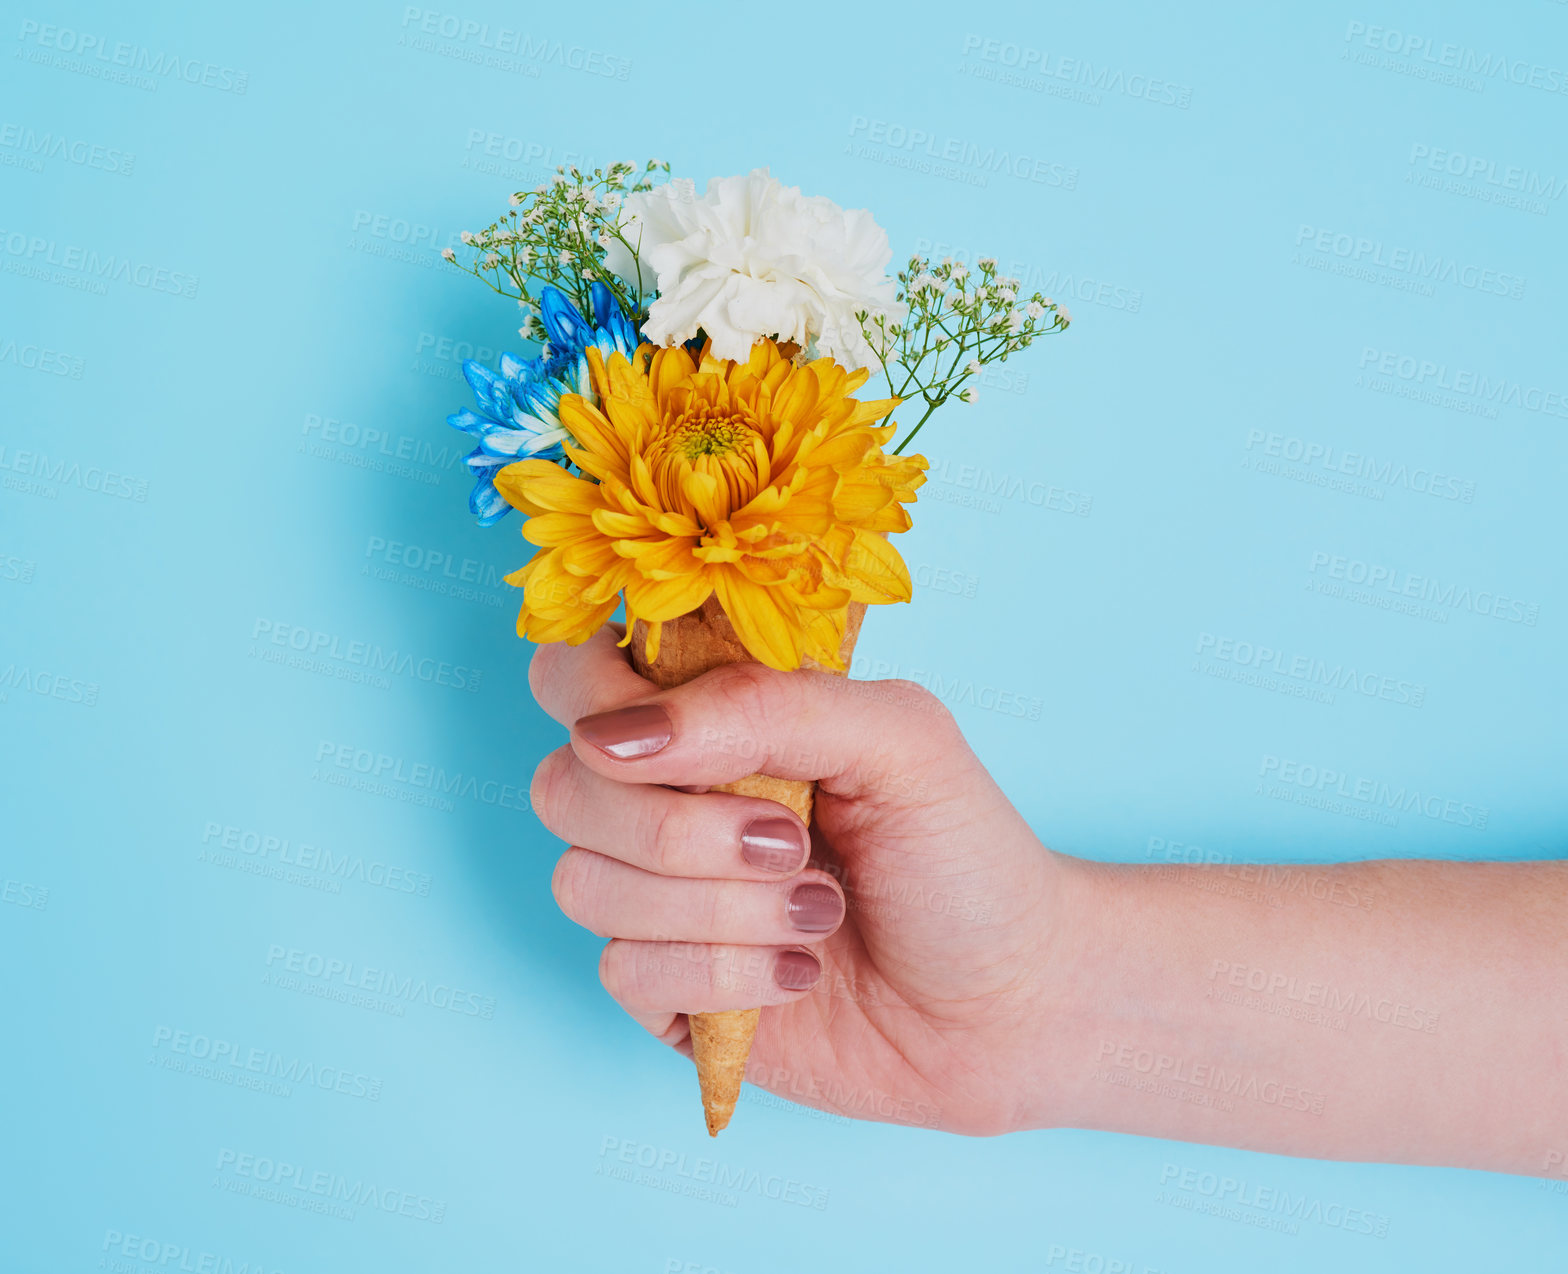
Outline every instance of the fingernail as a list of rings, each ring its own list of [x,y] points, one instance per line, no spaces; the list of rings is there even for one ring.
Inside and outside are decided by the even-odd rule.
[[[808,990],[817,983],[821,972],[821,963],[809,952],[801,950],[785,950],[780,952],[776,960],[774,974],[776,983],[784,990],[795,991]]]
[[[804,932],[821,933],[835,928],[844,916],[844,903],[838,892],[824,883],[813,882],[799,885],[791,892],[787,904],[787,914],[793,927]]]
[[[806,849],[802,826],[783,817],[764,817],[752,821],[744,828],[741,839],[741,851],[744,861],[755,870],[779,873],[792,873],[802,865]]]
[[[669,742],[673,733],[669,715],[660,704],[642,704],[591,715],[578,719],[573,728],[587,741],[616,759],[636,759],[660,752]]]

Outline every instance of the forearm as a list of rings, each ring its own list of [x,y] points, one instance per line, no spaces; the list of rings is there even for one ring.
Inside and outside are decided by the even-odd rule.
[[[1101,1129],[1311,1157],[1469,1167],[1546,1176],[1568,1173],[1568,863],[1470,863],[1392,860],[1332,865],[1222,867],[1128,866],[1061,857],[1064,912],[1054,984],[1062,988],[1042,1038],[1040,1092],[1049,1094],[1039,1125]]]

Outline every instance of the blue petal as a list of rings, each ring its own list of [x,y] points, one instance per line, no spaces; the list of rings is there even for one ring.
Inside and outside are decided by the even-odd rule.
[[[541,290],[540,302],[541,318],[545,326],[552,350],[579,350],[585,342],[592,339],[593,330],[564,293],[552,285],[547,285]]]
[[[622,310],[609,288],[601,282],[591,284],[595,320],[597,327],[596,342],[606,356],[618,350],[628,356],[633,353],[641,342],[634,324]]]
[[[563,442],[570,440],[570,435],[565,429],[553,430],[535,437],[527,454],[532,458],[538,458],[561,462],[565,457]]]
[[[446,420],[450,426],[480,438],[486,433],[498,427],[496,421],[465,408],[448,416]]]
[[[514,400],[513,395],[513,388],[503,382],[499,382],[490,404],[490,414],[499,422],[503,424],[511,417]]]
[[[503,352],[500,361],[500,368],[502,376],[509,382],[521,382],[528,378],[530,362],[525,362],[511,353]]]
[[[465,378],[482,405],[488,406],[497,387],[505,384],[478,360],[468,359],[463,362],[462,369]]]
[[[590,292],[595,324],[601,328],[609,326],[613,317],[620,316],[620,308],[608,286],[601,281],[596,281],[591,284]]]
[[[471,470],[477,474],[481,474],[501,467],[510,462],[506,458],[493,456],[484,452],[482,448],[477,448],[465,456],[465,462]]]
[[[483,527],[488,527],[498,521],[510,511],[511,507],[495,487],[492,481],[487,478],[476,484],[470,495],[469,503],[471,512],[479,519],[479,524]]]
[[[531,445],[537,440],[538,434],[529,431],[506,429],[499,429],[481,439],[481,448],[487,455],[512,458],[521,453],[526,455],[531,449]]]
[[[556,385],[547,381],[531,381],[518,395],[518,406],[529,414],[548,413],[549,417],[554,417],[560,402],[560,391]]]

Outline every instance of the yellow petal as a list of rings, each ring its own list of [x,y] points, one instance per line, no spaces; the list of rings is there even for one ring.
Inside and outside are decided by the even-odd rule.
[[[562,395],[558,409],[559,419],[571,434],[577,447],[591,454],[610,458],[624,468],[628,461],[630,452],[621,434],[610,420],[596,407],[578,394]]]
[[[844,571],[853,600],[874,603],[909,601],[912,595],[912,587],[907,568],[899,553],[881,534],[862,531],[856,534],[854,542],[844,562]]]
[[[657,580],[633,578],[626,586],[626,600],[629,613],[634,613],[637,618],[660,621],[672,619],[696,609],[710,596],[713,590],[705,574],[693,574],[688,576]]]
[[[498,490],[516,507],[531,506],[531,511],[589,512],[602,502],[595,484],[569,474],[557,464],[539,459],[530,459],[505,466],[498,471],[495,481]]]
[[[646,633],[644,647],[644,658],[649,665],[657,661],[661,643],[662,621],[645,621]],[[626,633],[619,645],[628,645],[633,631],[633,624],[629,621],[626,627]]]
[[[777,590],[750,583],[730,568],[717,568],[715,579],[715,593],[746,649],[759,661],[773,668],[787,671],[799,668],[802,654],[802,637],[800,616],[786,608]]]
[[[530,543],[543,547],[554,547],[593,537],[595,530],[592,519],[576,513],[547,512],[538,514],[528,519],[523,525],[522,534]]]
[[[830,610],[815,610],[807,612],[803,615],[805,642],[805,653],[824,667],[839,671],[845,669],[840,654],[847,618],[847,607],[843,606]]]

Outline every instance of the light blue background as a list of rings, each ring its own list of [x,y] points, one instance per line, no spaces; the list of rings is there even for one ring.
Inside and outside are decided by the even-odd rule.
[[[558,847],[525,810],[462,797],[448,811],[332,785],[338,745],[525,789],[534,761],[563,735],[531,705],[509,589],[433,592],[445,570],[505,572],[525,558],[515,519],[486,533],[468,522],[459,439],[441,419],[468,400],[450,342],[513,348],[511,308],[434,258],[561,159],[664,158],[698,180],[767,163],[788,182],[876,212],[901,254],[925,239],[995,256],[1072,306],[1075,326],[1007,367],[1027,379],[937,418],[921,445],[949,474],[924,490],[904,552],[918,573],[917,611],[873,614],[858,670],[930,680],[1048,845],[1114,859],[1328,860],[1384,856],[1539,858],[1564,854],[1563,254],[1568,200],[1522,209],[1419,184],[1437,150],[1568,181],[1568,96],[1488,76],[1480,91],[1415,77],[1363,42],[1372,27],[1564,74],[1568,6],[1367,4],[1270,7],[931,5],[873,17],[872,6],[510,6],[466,0],[433,15],[522,33],[509,65],[486,65],[482,36],[427,36],[402,5],[7,5],[0,86],[0,444],[0,706],[5,818],[0,837],[5,1269],[31,1271],[198,1269],[202,1254],[265,1271],[980,1269],[1152,1268],[1164,1271],[1546,1268],[1568,1238],[1568,1195],[1529,1177],[1305,1161],[1079,1131],[980,1140],[829,1119],[748,1094],[719,1143],[703,1135],[689,1063],[649,1041],[599,989],[595,940],[558,915],[547,886]],[[1159,1201],[1168,1164],[1386,1215],[1385,1240],[1312,1223],[1278,1234]],[[282,948],[394,971],[494,998],[489,1020],[409,1002],[400,1017],[269,984]],[[441,1225],[359,1207],[352,1222],[244,1196],[228,1150],[358,1178],[446,1204]],[[789,1176],[828,1195],[821,1212],[743,1191],[733,1208],[606,1178],[617,1144]],[[168,1069],[176,1029],[379,1080],[375,1102],[297,1084],[283,1097]],[[1307,790],[1264,780],[1271,756],[1486,808],[1485,829],[1405,813],[1392,826],[1284,799]],[[1326,703],[1225,678],[1243,669],[1199,652],[1203,633],[1364,670],[1423,690],[1419,706],[1340,689]],[[356,854],[429,880],[427,897],[349,880],[336,892],[257,874],[261,852],[204,862],[218,827]],[[382,687],[264,659],[282,625],[483,670],[479,693],[396,673]],[[1439,602],[1425,619],[1326,593],[1335,556],[1521,601],[1531,624]],[[1332,272],[1334,233],[1525,280],[1518,298],[1440,280],[1426,294]],[[1535,409],[1458,393],[1434,406],[1357,382],[1371,349],[1535,390]],[[1267,433],[1454,477],[1464,501],[1369,477],[1338,490],[1321,463],[1267,458]],[[1043,159],[1057,186],[959,161],[960,179],[910,166],[924,148],[865,147],[923,129],[943,146]],[[1186,106],[1073,85],[1062,59],[1085,60],[1124,86],[1162,80]],[[140,61],[151,88],[104,77],[118,42]],[[89,252],[137,267],[93,291]],[[1034,49],[1032,86],[985,77]],[[63,136],[82,162],[30,148]],[[81,64],[59,49],[96,40]]]

